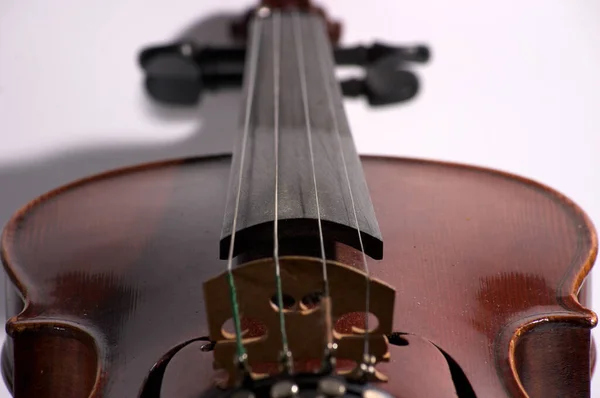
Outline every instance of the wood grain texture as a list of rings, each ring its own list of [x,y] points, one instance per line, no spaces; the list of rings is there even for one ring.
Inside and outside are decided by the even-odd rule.
[[[279,235],[282,241],[318,237],[317,213],[314,175],[323,224],[324,236],[360,249],[352,202],[356,205],[360,229],[366,254],[379,260],[383,252],[381,235],[369,193],[344,110],[340,88],[334,73],[333,51],[326,36],[322,18],[316,15],[304,14],[282,14],[278,23],[274,18],[257,19],[252,27],[254,34],[248,50],[239,138],[236,142],[221,241],[221,258],[227,258],[241,172],[241,187],[236,234],[235,254],[242,253],[257,245],[272,241],[275,195],[275,113],[279,116],[278,209],[280,222]],[[249,110],[246,147],[244,141],[246,110]],[[315,172],[311,160],[308,133],[311,137]],[[279,53],[280,67],[275,66],[275,53]],[[345,162],[350,181],[349,187],[344,168]],[[244,165],[240,167],[243,151],[245,151]],[[275,41],[275,35],[280,39],[279,47]],[[275,85],[279,90],[279,95],[275,95]],[[301,75],[306,79],[304,86]],[[254,64],[253,53],[257,58]]]
[[[223,272],[226,263],[219,259],[219,240],[231,158],[216,157],[151,165],[108,174],[80,182],[47,195],[27,206],[9,223],[2,240],[2,259],[11,281],[27,305],[8,320],[9,347],[4,350],[4,370],[21,398],[39,397],[39,391],[52,388],[57,397],[81,397],[73,391],[89,391],[89,397],[135,397],[152,365],[175,345],[208,333],[202,282]],[[597,243],[594,229],[582,211],[567,199],[548,188],[508,175],[470,167],[403,159],[365,157],[363,165],[382,232],[388,241],[382,261],[370,260],[371,274],[396,288],[393,331],[410,333],[438,346],[459,364],[478,397],[525,397],[525,389],[531,397],[585,396],[590,377],[590,330],[596,323],[596,316],[577,301],[577,294],[596,257]],[[381,367],[391,381],[380,386],[399,397],[422,396],[414,391],[448,385],[448,369],[439,366],[440,355],[414,355],[416,345],[392,348],[392,358]],[[166,373],[164,397],[214,396],[212,354],[196,349],[177,357]],[[337,261],[360,268],[361,261],[356,251],[338,244]],[[46,343],[51,336],[77,340],[61,351]],[[71,369],[49,377],[40,371],[50,364]],[[428,379],[403,377],[412,373],[419,368]],[[44,358],[44,364],[28,356],[29,349]],[[67,352],[80,359],[66,361]],[[33,382],[39,390],[27,389]]]

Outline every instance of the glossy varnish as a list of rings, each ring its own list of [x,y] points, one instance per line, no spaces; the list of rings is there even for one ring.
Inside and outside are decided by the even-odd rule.
[[[449,164],[389,158],[363,158],[364,170],[385,243],[383,261],[370,260],[373,275],[396,287],[394,331],[408,333],[409,346],[391,346],[392,360],[381,367],[391,380],[381,387],[398,396],[454,396],[451,377],[443,356],[431,343],[439,347],[461,367],[477,397],[520,397],[526,389],[532,397],[581,397],[589,395],[591,331],[597,317],[579,303],[577,295],[596,255],[596,237],[588,218],[566,198],[540,185],[504,174]],[[231,159],[224,156],[150,165],[85,180],[42,197],[22,210],[9,224],[2,239],[3,262],[15,289],[10,299],[15,312],[8,323],[9,345],[4,349],[3,370],[17,397],[135,397],[153,364],[170,349],[183,341],[208,334],[201,283],[225,270],[225,262],[219,259],[219,244]],[[199,343],[181,351],[166,372],[163,397],[209,396],[217,392],[212,386],[212,353],[201,351]],[[340,247],[337,259],[358,267],[361,259],[353,250]],[[26,307],[21,311],[15,297],[22,297]],[[460,387],[458,393],[465,395],[468,388]]]

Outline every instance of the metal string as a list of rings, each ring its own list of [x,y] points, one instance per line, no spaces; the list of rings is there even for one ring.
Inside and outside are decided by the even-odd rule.
[[[281,42],[281,16],[278,11],[273,14],[273,44],[274,92],[274,156],[275,160],[274,205],[274,232],[273,255],[275,266],[277,297],[277,302],[279,310],[279,322],[282,339],[282,358],[286,371],[290,373],[293,372],[293,364],[290,350],[289,349],[286,330],[280,266],[279,256],[278,217],[279,163],[279,120],[280,90],[280,60],[281,56],[280,52]]]
[[[344,170],[353,212],[355,227],[358,233],[358,237],[365,273],[365,281],[366,285],[365,290],[366,297],[365,304],[365,324],[364,347],[363,357],[367,358],[369,354],[369,322],[370,300],[370,274],[367,259],[365,252],[361,233],[351,184],[343,146],[338,121],[335,110],[335,104],[333,100],[333,96],[332,89],[330,84],[325,84],[326,88],[329,106],[332,115],[333,127],[336,134]],[[325,76],[333,70],[334,66],[329,58],[320,57],[323,76]],[[324,44],[320,44],[324,53],[330,50],[325,48]],[[325,43],[324,39],[316,42]]]
[[[299,15],[295,12],[292,16],[294,37],[296,44],[296,49],[298,60],[301,89],[306,126],[306,130],[309,147],[309,151],[312,170],[318,226],[320,243],[324,288],[322,303],[325,309],[325,320],[327,332],[326,342],[329,347],[333,342],[333,331],[331,317],[331,311],[329,287],[327,272],[327,263],[325,255],[324,239],[323,235],[320,210],[314,159],[312,140],[312,133],[308,103],[308,97],[306,77],[306,68],[304,54],[303,42],[301,32]]]
[[[241,192],[243,169],[250,126],[250,119],[254,95],[258,56],[262,33],[261,31],[262,23],[262,19],[258,18],[253,21],[253,27],[252,38],[257,41],[251,46],[250,59],[248,63],[249,72],[247,75],[249,79],[248,89],[244,120],[241,154],[239,172],[238,184],[229,250],[227,267],[231,306],[236,338],[238,361],[242,363],[247,359],[247,354],[243,344],[242,337],[241,323],[236,289],[232,272],[233,264],[233,257]]]

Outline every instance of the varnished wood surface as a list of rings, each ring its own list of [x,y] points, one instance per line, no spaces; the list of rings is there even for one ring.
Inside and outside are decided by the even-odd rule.
[[[247,51],[244,96],[238,137],[233,157],[229,194],[226,208],[221,245],[221,258],[227,258],[235,210],[240,174],[242,178],[236,233],[236,253],[243,252],[257,245],[272,241],[275,195],[275,172],[279,177],[278,198],[279,235],[281,240],[296,240],[300,238],[315,238],[318,230],[316,204],[318,200],[325,236],[335,236],[346,244],[360,249],[353,208],[353,201],[357,211],[359,224],[365,251],[371,257],[380,259],[383,251],[380,231],[343,105],[340,86],[335,75],[332,47],[327,39],[323,19],[318,15],[291,13],[281,13],[268,18],[257,18],[252,25],[253,36]],[[274,134],[278,136],[278,167],[276,168]],[[246,146],[242,146],[247,118],[248,126]],[[240,171],[240,163],[245,150],[244,164]],[[347,168],[350,184],[346,178],[344,163]],[[316,183],[318,195],[314,195]]]
[[[372,274],[396,288],[394,330],[411,333],[440,347],[460,365],[478,397],[524,397],[522,385],[535,397],[580,397],[589,395],[590,328],[596,324],[596,316],[577,302],[576,295],[596,256],[596,237],[588,218],[567,199],[544,187],[505,175],[474,168],[401,159],[363,158],[363,166],[386,245],[383,261],[370,260]],[[26,310],[10,319],[7,329],[14,347],[5,349],[5,373],[14,362],[13,386],[18,397],[79,397],[82,390],[89,389],[92,397],[135,397],[150,367],[175,344],[207,333],[201,282],[224,271],[225,263],[217,257],[230,162],[228,156],[162,164],[110,174],[73,185],[46,196],[25,208],[9,225],[3,237],[3,261],[13,283],[27,299]],[[381,365],[391,381],[382,387],[399,396],[424,396],[416,391],[448,384],[448,369],[439,366],[439,356],[414,355],[415,345],[393,347],[391,363]],[[167,370],[164,391],[166,397],[210,396],[212,354],[188,349]],[[361,263],[354,252],[341,249],[339,259],[354,267]],[[429,376],[425,385],[422,378],[404,378],[417,368]],[[52,371],[68,367],[71,371]]]

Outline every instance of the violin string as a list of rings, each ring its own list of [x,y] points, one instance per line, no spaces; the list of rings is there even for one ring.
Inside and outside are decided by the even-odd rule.
[[[261,29],[262,25],[262,21],[260,17],[253,20],[252,27],[252,37],[256,42],[250,46],[251,50],[248,65],[248,73],[244,75],[248,77],[248,91],[246,95],[246,102],[241,149],[240,163],[238,175],[238,183],[229,249],[227,267],[228,281],[234,326],[236,338],[238,361],[242,363],[246,361],[247,355],[242,339],[242,334],[240,314],[237,298],[237,292],[232,271],[233,265],[233,258],[241,192],[243,169],[245,158],[247,142],[250,128],[250,119],[254,97],[256,74],[257,70],[258,56],[262,33]]]
[[[273,254],[275,265],[276,286],[277,294],[277,302],[279,310],[279,323],[282,340],[282,352],[285,368],[289,373],[293,372],[292,366],[291,353],[289,349],[286,330],[282,286],[279,254],[278,219],[279,161],[279,121],[280,83],[281,17],[279,11],[273,14],[273,45],[274,93],[274,156],[275,162],[274,203],[274,233]]]
[[[312,139],[312,133],[308,103],[308,94],[306,78],[306,68],[304,56],[304,49],[299,16],[297,12],[292,13],[293,29],[293,34],[296,44],[296,48],[301,86],[301,90],[307,136],[314,188],[320,244],[323,279],[323,297],[321,301],[325,310],[326,340],[327,348],[333,344],[333,330],[331,318],[331,308],[329,286],[327,271],[327,263],[325,253],[324,239],[322,229],[321,217],[315,167]]]
[[[337,113],[335,111],[335,104],[333,100],[333,91],[330,84],[325,84],[329,106],[332,117],[333,127],[336,135],[342,162],[352,208],[355,227],[358,233],[358,237],[365,275],[365,293],[366,297],[365,302],[365,321],[364,348],[363,356],[366,358],[369,354],[369,322],[370,300],[370,272],[365,252],[356,208],[351,184],[340,131],[338,123]],[[334,70],[335,66],[329,58],[320,57],[321,65],[323,76],[327,76],[330,71]],[[322,34],[325,35],[324,40],[316,40],[320,44],[324,52],[331,51],[325,45],[327,37],[324,27],[321,30]]]

